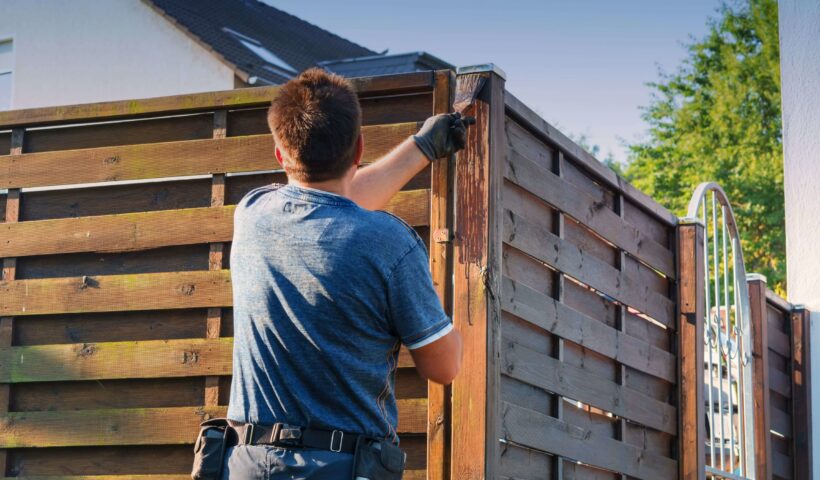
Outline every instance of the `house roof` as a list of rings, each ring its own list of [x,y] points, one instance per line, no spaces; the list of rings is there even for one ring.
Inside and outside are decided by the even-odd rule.
[[[281,84],[299,72],[327,61],[376,56],[375,52],[257,0],[142,0],[149,6],[169,20],[205,48],[212,51],[223,61],[230,66],[243,81],[254,84],[253,77],[262,83]]]
[[[319,66],[338,74],[349,77],[371,76],[396,73],[404,73],[418,71],[446,69],[453,69],[453,66],[436,57],[425,52],[412,52],[412,53],[388,55],[375,55],[337,60],[330,60],[319,62]]]

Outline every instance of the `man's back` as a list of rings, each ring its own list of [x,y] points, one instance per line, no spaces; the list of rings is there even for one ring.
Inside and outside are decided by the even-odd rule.
[[[397,416],[392,384],[400,341],[412,348],[434,341],[452,328],[435,296],[426,263],[426,252],[420,239],[407,225],[387,213],[362,210],[353,201],[333,193],[290,185],[265,187],[250,192],[237,207],[231,257],[235,323],[234,374],[228,418],[237,421],[267,425],[279,422],[393,438]]]

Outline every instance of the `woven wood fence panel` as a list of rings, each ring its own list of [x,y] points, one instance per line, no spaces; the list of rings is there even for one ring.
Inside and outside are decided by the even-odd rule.
[[[231,377],[232,325],[229,253],[234,205],[253,187],[286,180],[275,161],[265,116],[276,87],[0,113],[0,187],[8,191],[0,196],[0,255],[4,266],[0,299],[0,477],[120,478],[188,479],[199,421],[226,413]],[[373,161],[411,134],[430,113],[448,109],[450,73],[424,73],[356,80],[364,115],[365,162]],[[417,375],[408,354],[402,351],[396,385],[403,447],[408,451],[408,478],[425,478],[427,461],[428,384]],[[426,239],[431,235],[431,212],[432,187],[447,189],[439,168],[419,173],[386,208],[404,219]]]

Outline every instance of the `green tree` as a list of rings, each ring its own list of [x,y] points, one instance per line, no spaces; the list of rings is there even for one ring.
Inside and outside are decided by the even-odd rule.
[[[776,0],[746,0],[733,4],[723,3],[716,18],[709,21],[709,34],[688,46],[688,57],[673,74],[660,73],[660,81],[651,84],[654,96],[642,115],[650,128],[644,141],[630,146],[630,158],[624,173],[631,182],[679,215],[683,215],[694,187],[702,181],[715,181],[723,187],[732,203],[741,236],[747,271],[762,273],[768,277],[770,286],[781,293],[785,293],[785,255],[783,169],[781,129],[779,50]]]

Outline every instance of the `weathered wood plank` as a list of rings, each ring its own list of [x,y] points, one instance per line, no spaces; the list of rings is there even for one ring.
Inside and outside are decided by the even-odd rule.
[[[591,430],[576,426],[543,414],[505,403],[502,412],[505,440],[534,449],[573,459],[584,463],[639,478],[654,479],[664,479],[677,478],[677,461],[599,434]]]
[[[495,402],[498,394],[495,349],[500,312],[495,311],[496,300],[487,290],[498,291],[501,252],[495,228],[499,226],[501,172],[503,153],[503,113],[504,79],[492,73],[482,72],[458,76],[456,97],[476,99],[465,114],[474,115],[477,123],[468,129],[466,146],[455,163],[455,211],[453,267],[454,295],[453,320],[463,339],[463,365],[470,365],[455,378],[452,387],[451,479],[478,480],[495,477],[493,470],[497,462],[497,434],[498,406]]]
[[[429,212],[429,222],[432,237],[429,250],[431,276],[438,296],[447,314],[452,315],[452,295],[451,268],[453,256],[452,243],[449,238],[452,230],[452,218],[451,197],[453,192],[451,170],[454,157],[433,162],[431,176],[431,196]],[[427,480],[447,480],[449,467],[448,439],[450,432],[449,403],[450,387],[427,381],[428,413],[426,449]],[[454,76],[451,71],[441,71],[436,73],[433,101],[433,114],[446,113],[451,110],[453,92]]]
[[[200,422],[211,417],[224,417],[227,411],[226,406],[164,408],[85,410],[50,412],[12,412],[0,417],[0,448],[73,446],[192,444],[197,436]],[[397,401],[399,412],[398,433],[425,433],[427,399],[401,399]]]
[[[529,384],[601,409],[634,422],[674,435],[677,430],[677,419],[675,407],[647,396],[580,368],[539,353],[511,342],[503,344],[502,353],[502,373]]]
[[[87,252],[121,252],[156,248],[175,245],[187,245],[230,241],[233,234],[233,218],[235,205],[184,209],[34,221],[14,223],[0,223],[0,251],[5,255],[16,257]],[[423,226],[429,223],[430,190],[410,190],[398,192],[384,209],[399,216],[412,226]]]
[[[607,240],[660,271],[668,277],[675,278],[674,256],[671,251],[619,217],[614,211],[601,204],[581,190],[525,157],[516,150],[516,145],[512,144],[505,165],[505,178],[536,195],[546,202],[574,218]]]
[[[764,324],[767,329],[768,347],[782,356],[788,358],[791,356],[791,340],[788,335],[779,329],[778,326],[770,322],[766,322],[765,318],[765,309],[763,313],[764,317]]]
[[[139,118],[158,114],[166,115],[199,112],[228,107],[232,108],[267,107],[278,92],[279,86],[247,88],[201,93],[141,99],[16,110],[0,112],[0,127],[55,125],[91,121],[112,120],[126,118]],[[414,73],[350,79],[359,96],[419,91],[432,88],[433,80],[431,72],[416,72]]]
[[[231,297],[230,274],[229,270],[146,274],[8,281],[0,282],[0,295],[4,300],[0,305],[0,315],[19,316],[58,313],[103,312],[230,306],[232,301]]]
[[[0,382],[11,383],[138,378],[159,378],[216,375],[231,375],[231,367],[233,338],[216,338],[212,339],[196,339],[44,345],[0,348]]]
[[[581,249],[569,242],[556,236],[547,230],[536,226],[510,210],[505,210],[504,221],[504,239],[506,243],[546,263],[556,269],[596,289],[605,294],[648,315],[670,328],[674,328],[675,303],[667,297],[651,291],[639,284],[631,277],[598,259],[585,254]]]
[[[554,144],[563,150],[565,154],[594,174],[605,184],[620,191],[647,211],[670,226],[676,226],[678,217],[627,182],[566,136],[544,120],[530,108],[507,91],[505,97],[505,103],[507,111],[514,119],[527,126],[546,140]]]
[[[17,188],[159,178],[168,177],[281,169],[273,154],[274,148],[271,134],[256,135],[171,142],[34,153],[0,157],[0,188]],[[418,129],[418,122],[363,127],[362,132],[366,140],[363,155],[363,162],[370,162],[385,154]]]
[[[22,346],[0,348],[0,383],[16,383],[141,378],[159,378],[216,375],[231,375],[233,337],[221,337],[216,338],[111,342]],[[413,367],[412,359],[407,350],[402,348],[399,355],[399,368]]]
[[[504,277],[502,289],[502,307],[505,311],[517,316],[545,330],[626,365],[672,383],[676,382],[676,361],[674,355],[615,329],[598,320],[575,310],[562,303],[509,278]]]

